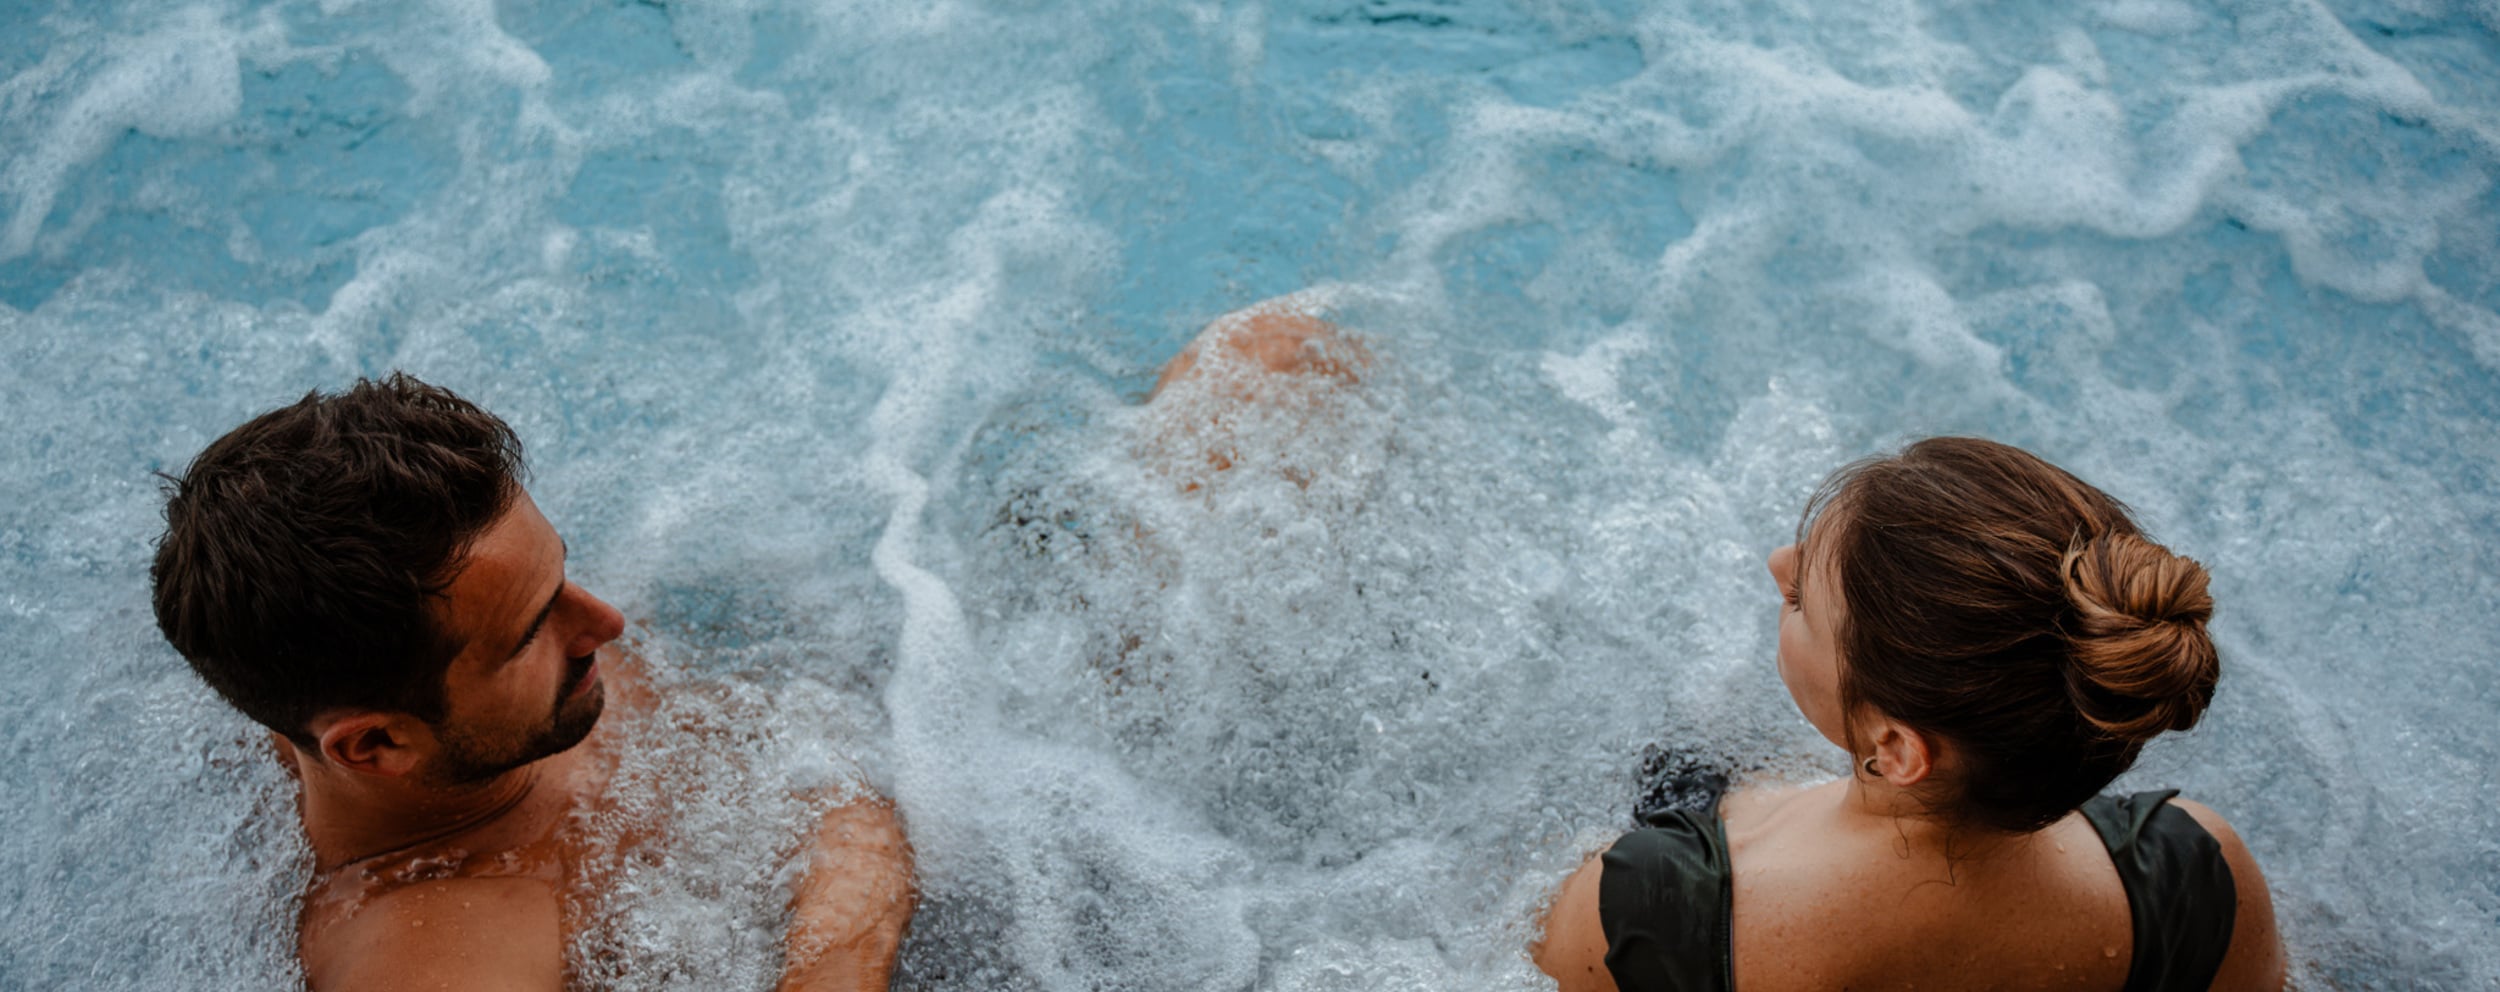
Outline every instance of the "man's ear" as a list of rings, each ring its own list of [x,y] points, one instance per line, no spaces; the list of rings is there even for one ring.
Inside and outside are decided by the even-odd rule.
[[[404,778],[416,769],[432,741],[432,734],[422,723],[407,715],[377,711],[357,711],[326,715],[313,726],[321,762],[354,772],[391,778]]]
[[[1908,787],[1924,781],[1935,773],[1935,761],[1939,756],[1930,737],[1917,729],[1888,718],[1879,718],[1869,730],[1878,775],[1895,786]]]

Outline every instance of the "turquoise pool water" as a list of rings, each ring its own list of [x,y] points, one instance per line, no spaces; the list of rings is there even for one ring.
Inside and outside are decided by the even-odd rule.
[[[603,895],[590,974],[623,989],[764,987],[789,792],[859,770],[901,800],[924,858],[928,904],[905,958],[905,988],[1477,989],[1538,987],[1519,949],[1538,901],[1581,852],[1622,826],[1641,749],[1652,742],[1799,774],[1829,762],[1770,671],[1774,598],[1758,567],[1822,472],[1911,434],[1976,431],[2035,448],[2135,504],[2158,535],[2214,568],[2227,681],[2207,725],[2153,749],[2129,784],[2177,786],[2229,813],[2266,865],[2304,988],[2492,988],[2500,976],[2500,188],[2500,9],[2487,2],[1120,2],[8,2],[0,7],[0,733],[0,988],[269,988],[293,982],[289,899],[304,867],[283,777],[156,637],[145,600],[156,483],[229,425],[310,389],[404,367],[505,413],[531,447],[534,494],[571,541],[576,576],[633,615],[677,722],[735,732],[641,738],[620,788],[655,805],[694,782],[743,799],[678,804],[669,862]],[[1381,356],[1378,372],[1315,419],[1251,418],[1240,472],[1184,496],[1151,451],[1160,422],[1136,407],[1157,367],[1214,315],[1306,289]]]

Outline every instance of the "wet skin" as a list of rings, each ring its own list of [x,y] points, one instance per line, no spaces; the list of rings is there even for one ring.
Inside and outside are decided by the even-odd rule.
[[[2015,990],[2112,990],[2126,980],[2133,943],[2126,894],[2097,832],[2077,813],[2029,835],[1953,827],[1928,817],[1909,789],[1953,767],[1950,744],[1868,709],[1843,728],[1837,632],[1844,616],[1836,569],[1792,545],[1773,552],[1766,564],[1782,599],[1777,668],[1801,714],[1838,748],[1855,732],[1854,764],[1872,758],[1874,770],[1813,786],[1738,789],[1720,803],[1733,878],[1730,948],[1734,987],[1742,992],[1832,989]],[[2239,891],[2233,943],[2213,989],[2274,991],[2283,985],[2283,962],[2265,882],[2252,855],[2219,814],[2197,803],[2174,800],[2221,843]],[[1562,992],[1614,992],[1598,899],[1602,863],[1592,857],[1559,888],[1531,956]]]
[[[565,544],[524,494],[470,548],[436,618],[462,647],[445,676],[448,713],[436,725],[399,713],[334,712],[314,721],[318,752],[302,752],[281,737],[278,749],[302,785],[301,811],[317,868],[300,917],[299,952],[312,989],[553,989],[563,987],[569,937],[599,921],[574,918],[582,897],[603,885],[602,868],[632,854],[658,827],[623,815],[607,799],[621,727],[648,715],[654,701],[636,663],[611,643],[624,629],[618,612],[565,577]],[[818,825],[813,865],[796,892],[784,989],[882,989],[914,902],[908,845],[888,804],[870,800],[836,808]],[[594,837],[582,825],[593,818],[604,824]]]
[[[1151,459],[1179,478],[1183,492],[1197,492],[1212,474],[1232,471],[1238,459],[1236,432],[1241,416],[1251,408],[1300,412],[1302,432],[1328,429],[1328,398],[1336,388],[1357,385],[1371,368],[1372,356],[1364,346],[1293,297],[1279,297],[1217,317],[1161,369],[1148,402],[1166,414],[1151,447]],[[1285,477],[1306,489],[1312,480],[1298,469],[1288,469]]]
[[[304,784],[303,812],[318,867],[302,915],[299,947],[312,988],[558,988],[564,981],[564,948],[570,935],[598,921],[573,918],[579,894],[600,886],[599,868],[630,856],[658,827],[626,817],[606,799],[620,737],[617,727],[646,717],[654,702],[633,660],[610,644],[623,627],[616,611],[564,578],[564,544],[526,495],[472,546],[439,619],[465,643],[445,679],[452,710],[439,728],[397,714],[341,714],[318,728],[324,754],[308,757],[279,742]],[[795,887],[783,989],[883,989],[914,901],[910,847],[889,804],[871,800],[835,808],[818,823],[810,869]],[[1155,392],[1209,389],[1214,416],[1237,404],[1267,402],[1286,380],[1353,383],[1370,356],[1327,323],[1281,300],[1220,317],[1165,368]],[[1218,423],[1203,456],[1181,459],[1220,473],[1231,468]],[[578,827],[586,812],[608,825],[594,840]]]

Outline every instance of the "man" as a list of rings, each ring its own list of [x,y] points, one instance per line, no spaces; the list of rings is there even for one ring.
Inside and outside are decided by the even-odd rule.
[[[154,573],[156,615],[166,637],[215,691],[273,733],[277,752],[301,784],[299,811],[316,863],[300,918],[299,954],[312,989],[539,990],[565,985],[569,935],[600,921],[575,918],[565,894],[600,885],[593,866],[636,839],[630,830],[591,838],[583,824],[602,808],[617,732],[600,724],[611,695],[630,716],[632,698],[648,694],[631,659],[610,645],[624,627],[619,612],[566,577],[567,546],[521,486],[521,444],[504,422],[449,392],[398,373],[261,415],[211,444],[172,485]],[[909,848],[888,803],[871,799],[835,808],[818,823],[810,866],[793,890],[782,989],[884,989],[915,901]]]

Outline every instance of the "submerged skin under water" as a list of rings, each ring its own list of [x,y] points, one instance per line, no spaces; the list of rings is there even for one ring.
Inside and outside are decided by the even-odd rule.
[[[144,599],[155,482],[232,424],[308,389],[404,367],[506,414],[532,449],[533,492],[572,543],[578,577],[632,615],[672,711],[640,735],[619,785],[679,824],[665,864],[625,868],[582,952],[622,988],[763,987],[772,973],[791,794],[862,768],[910,817],[928,896],[901,978],[908,988],[1535,988],[1521,948],[1540,900],[1582,853],[1624,826],[1643,749],[1659,745],[1769,775],[1838,772],[1770,670],[1776,597],[1759,567],[1823,472],[1907,435],[1966,430],[2028,446],[2135,504],[2155,534],[2213,568],[2226,681],[2205,727],[2156,745],[2122,787],[2176,786],[2228,813],[2267,867],[2300,983],[2316,988],[2483,987],[2500,981],[2500,679],[2500,429],[2500,17],[2488,4],[1394,2],[1280,3],[234,3],[16,4],[0,43],[0,663],[0,987],[262,988],[291,982],[292,899],[306,865],[283,778],[249,727],[215,703],[156,637]],[[1156,367],[1217,312],[1316,284],[1379,358],[1364,385],[1234,425],[1236,471],[1202,478],[1152,453],[1179,413],[1137,407]]]

